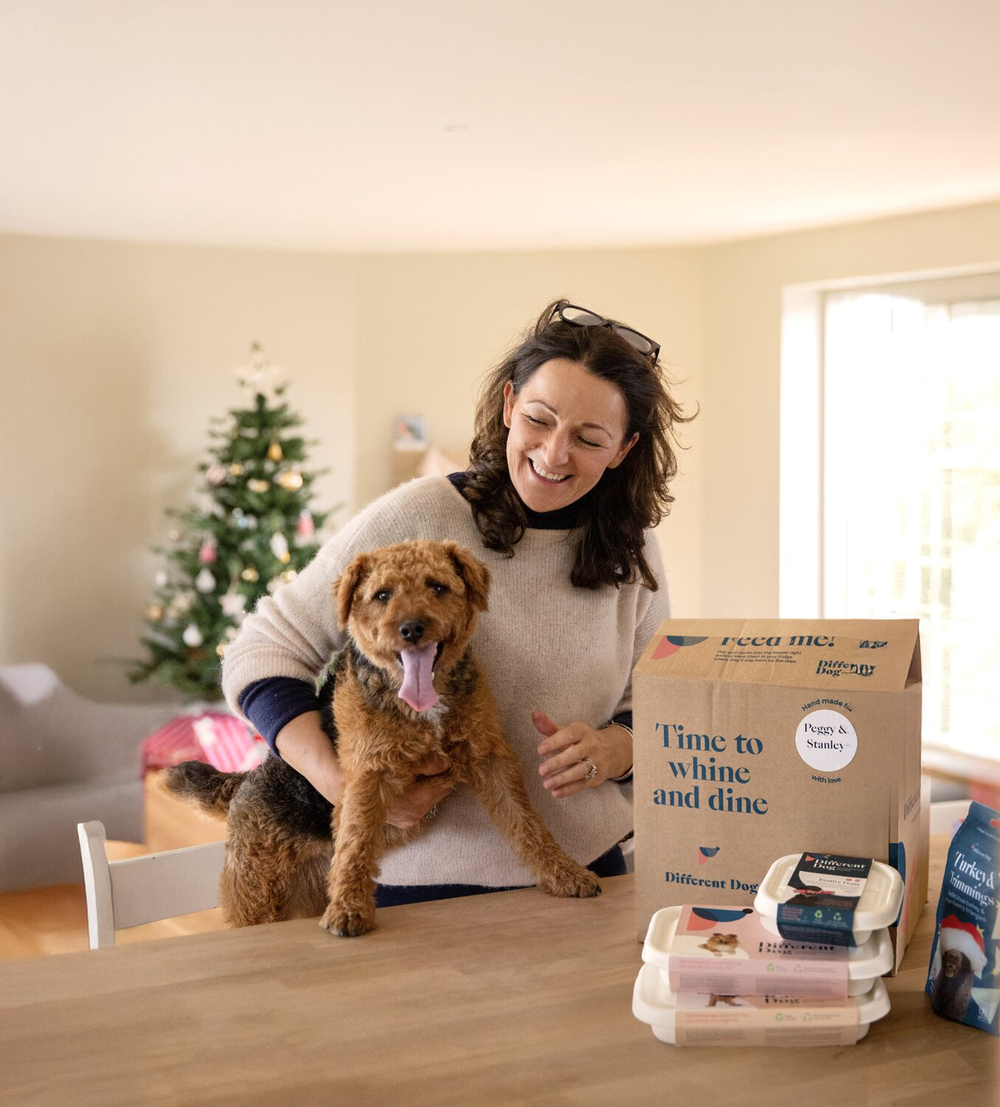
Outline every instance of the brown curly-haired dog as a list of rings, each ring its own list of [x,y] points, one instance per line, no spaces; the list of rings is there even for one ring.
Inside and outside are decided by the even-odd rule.
[[[434,753],[445,756],[451,766],[442,779],[471,788],[522,862],[535,873],[543,890],[555,895],[588,897],[601,893],[597,877],[567,856],[530,806],[518,761],[503,738],[491,692],[468,647],[478,612],[486,610],[490,573],[467,549],[452,542],[416,541],[358,554],[334,587],[339,622],[350,634],[326,687],[322,717],[346,776],[341,802],[335,809],[299,774],[279,758],[269,758],[253,773],[221,773],[200,762],[187,762],[167,771],[168,788],[197,800],[210,811],[228,814],[227,850],[221,885],[222,904],[229,924],[237,926],[324,913],[320,925],[342,937],[363,934],[375,926],[374,883],[381,853],[408,841],[428,824],[403,831],[384,822],[389,807],[415,779],[415,766]]]

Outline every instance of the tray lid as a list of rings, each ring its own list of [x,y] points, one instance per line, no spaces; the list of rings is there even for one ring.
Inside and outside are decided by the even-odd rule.
[[[873,932],[869,939],[860,945],[847,948],[847,970],[849,980],[875,979],[891,969],[893,964],[893,952],[888,930],[883,927]],[[669,972],[673,943],[683,906],[679,905],[661,909],[652,915],[642,950],[642,961]],[[733,910],[729,907],[718,910]]]
[[[856,932],[871,931],[890,926],[899,915],[904,890],[902,878],[892,866],[873,860],[865,885],[854,912],[853,927]],[[789,901],[796,892],[788,883],[802,854],[791,854],[777,859],[771,866],[755,897],[754,906],[759,913],[773,919],[777,917],[779,904]]]

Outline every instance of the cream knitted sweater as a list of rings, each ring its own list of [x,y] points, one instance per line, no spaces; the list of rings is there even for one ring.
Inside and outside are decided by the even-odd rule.
[[[587,865],[623,838],[632,828],[631,786],[611,782],[556,800],[541,785],[537,747],[541,739],[531,721],[532,710],[542,709],[558,724],[579,720],[599,729],[617,713],[631,708],[631,669],[669,610],[656,538],[648,532],[644,553],[662,585],[655,593],[638,583],[592,590],[572,587],[569,579],[575,555],[574,530],[527,530],[511,559],[483,547],[469,505],[445,476],[413,480],[371,504],[325,544],[311,564],[294,581],[260,602],[223,658],[223,690],[235,710],[242,690],[255,681],[280,675],[313,682],[345,640],[337,626],[332,587],[346,565],[361,551],[412,539],[454,540],[467,547],[490,568],[493,578],[488,612],[481,614],[471,643],[495,696],[506,738],[521,762],[531,802],[568,854]],[[444,800],[433,826],[415,842],[382,858],[380,881],[388,885],[473,884],[493,887],[531,885],[535,877],[521,865],[472,795],[461,788]]]

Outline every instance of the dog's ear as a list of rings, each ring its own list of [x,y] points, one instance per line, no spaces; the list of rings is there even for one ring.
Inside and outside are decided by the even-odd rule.
[[[333,590],[337,606],[338,623],[341,628],[346,628],[350,614],[356,590],[368,574],[370,567],[370,562],[367,554],[361,553],[347,567],[342,575],[333,585]]]
[[[464,581],[471,604],[475,610],[484,611],[488,610],[488,595],[491,582],[491,575],[487,567],[475,558],[468,549],[454,542],[447,542],[443,544],[454,565],[458,574]]]

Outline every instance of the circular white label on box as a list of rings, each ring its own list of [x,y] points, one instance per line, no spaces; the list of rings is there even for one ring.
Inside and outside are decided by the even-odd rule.
[[[812,768],[826,772],[839,770],[851,762],[857,750],[857,735],[851,720],[837,710],[819,709],[805,716],[796,729],[796,748],[801,758]]]

